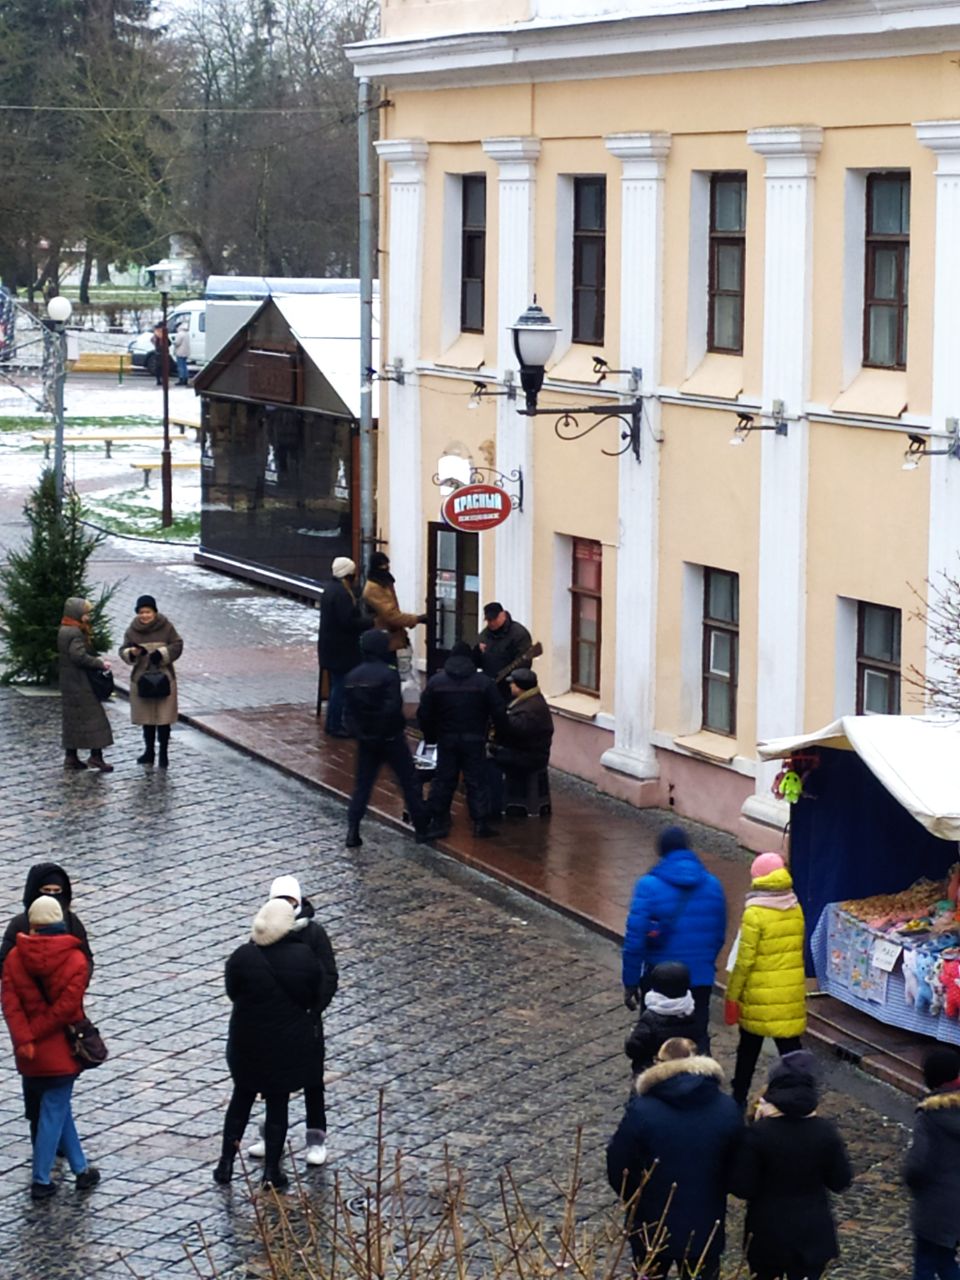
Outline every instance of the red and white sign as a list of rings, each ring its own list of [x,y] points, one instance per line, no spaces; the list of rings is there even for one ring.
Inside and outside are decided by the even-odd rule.
[[[459,487],[445,499],[441,507],[441,518],[453,528],[465,532],[479,532],[493,528],[507,519],[512,509],[512,500],[508,493],[498,487],[483,484]]]

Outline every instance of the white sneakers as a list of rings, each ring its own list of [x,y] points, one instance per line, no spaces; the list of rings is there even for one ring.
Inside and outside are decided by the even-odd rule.
[[[306,1149],[306,1164],[312,1166],[321,1166],[325,1164],[327,1160],[327,1150],[325,1142],[308,1145]]]
[[[323,1166],[327,1161],[328,1155],[324,1136],[322,1131],[310,1130],[307,1134],[307,1140],[305,1156],[307,1165],[315,1167]],[[262,1135],[248,1147],[247,1154],[250,1158],[259,1160],[264,1158],[265,1152],[265,1143]]]
[[[251,1158],[256,1159],[263,1159],[265,1154],[265,1142],[262,1135],[252,1144],[251,1144],[247,1151],[247,1155]]]

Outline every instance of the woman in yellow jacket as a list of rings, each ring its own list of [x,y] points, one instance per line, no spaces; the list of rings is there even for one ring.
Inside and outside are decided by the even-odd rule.
[[[793,889],[793,881],[781,857],[773,852],[760,854],[751,865],[752,887],[746,897],[734,967],[728,982],[726,1017],[728,1025],[739,1025],[739,1042],[731,1093],[741,1108],[745,1110],[751,1082],[764,1037],[773,1037],[781,1056],[801,1048],[800,1036],[806,1030],[806,999],[804,953],[804,916]]]

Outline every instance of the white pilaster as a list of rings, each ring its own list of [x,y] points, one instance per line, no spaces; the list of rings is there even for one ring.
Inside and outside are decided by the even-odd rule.
[[[764,253],[763,414],[769,424],[774,400],[781,400],[790,423],[786,438],[773,432],[759,433],[750,444],[761,447],[760,510],[758,537],[758,627],[756,703],[758,739],[801,732],[804,727],[807,478],[808,474],[809,424],[802,416],[808,393],[812,324],[813,213],[816,161],[822,146],[822,131],[817,125],[752,129],[746,137],[750,146],[766,159]],[[786,821],[786,805],[769,791],[778,765],[764,764],[758,766],[756,792],[743,806],[744,816],[781,825]]]
[[[915,126],[919,140],[937,155],[934,287],[933,367],[932,372],[932,422],[934,430],[944,431],[946,418],[960,416],[960,362],[957,358],[956,345],[960,310],[960,120],[944,120],[919,123]],[[943,587],[945,573],[955,577],[958,571],[957,555],[960,550],[960,461],[948,456],[933,456],[923,462],[929,469],[930,493],[930,519],[928,541],[928,580],[933,588]],[[929,675],[941,679],[954,673],[946,670],[943,657],[932,647],[928,631],[926,668]],[[931,447],[944,447],[943,441],[935,441]]]
[[[616,630],[615,743],[600,759],[606,767],[642,779],[656,778],[659,768],[651,740],[655,712],[659,507],[659,417],[659,402],[652,398],[646,401],[639,465],[630,449],[619,458]],[[665,132],[610,135],[604,140],[609,151],[622,162],[621,184],[620,367],[642,369],[642,387],[656,388],[660,380],[663,274],[664,175],[672,138]]]
[[[483,140],[483,151],[499,164],[498,200],[499,253],[496,317],[487,322],[497,325],[497,362],[501,374],[517,365],[508,328],[531,302],[534,290],[534,223],[536,164],[542,146],[535,137],[502,137]],[[516,410],[524,404],[518,388],[518,400],[498,399],[496,468],[507,474],[521,467],[524,475],[524,511],[514,513],[495,530],[496,570],[496,596],[513,616],[534,630],[532,614],[532,585],[534,510],[533,435],[536,421],[519,416]]]
[[[386,163],[388,182],[387,348],[385,364],[403,363],[405,384],[387,382],[387,464],[389,496],[388,552],[402,610],[419,613],[425,606],[425,567],[423,561],[423,510],[421,484],[420,392],[415,371],[420,353],[421,309],[425,200],[425,168],[429,145],[423,139],[388,139],[374,143],[380,159]]]

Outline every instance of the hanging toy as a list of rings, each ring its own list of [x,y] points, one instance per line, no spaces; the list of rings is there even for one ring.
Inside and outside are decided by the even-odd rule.
[[[815,753],[796,754],[787,758],[772,784],[773,794],[792,805],[797,803],[805,794],[804,787],[807,778],[820,764],[819,756]]]

